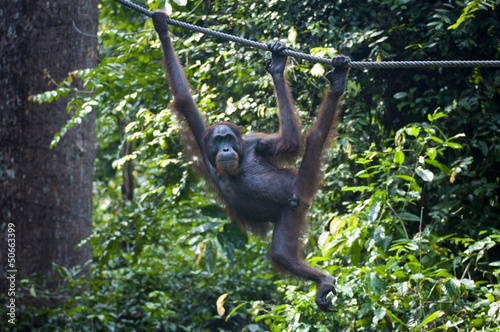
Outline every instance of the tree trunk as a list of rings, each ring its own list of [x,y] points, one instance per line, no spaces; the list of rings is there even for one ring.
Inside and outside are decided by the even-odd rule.
[[[93,67],[97,64],[97,25],[98,21],[97,0],[22,0],[14,1],[0,0],[0,219],[1,223],[0,252],[2,271],[0,283],[1,294],[5,294],[13,279],[6,282],[4,268],[10,271],[7,276],[15,275],[16,287],[20,286],[19,279],[34,273],[52,280],[48,285],[55,286],[53,262],[66,267],[81,265],[90,258],[91,247],[87,246],[74,250],[75,245],[91,233],[92,211],[92,194],[95,130],[95,116],[92,112],[83,123],[72,128],[54,148],[50,149],[50,142],[70,116],[66,110],[67,99],[41,105],[28,101],[28,97],[54,88],[44,76],[44,69],[58,82],[65,78],[69,71]],[[7,258],[13,258],[11,250],[14,243],[15,265],[7,264]],[[13,230],[14,237],[6,235]]]

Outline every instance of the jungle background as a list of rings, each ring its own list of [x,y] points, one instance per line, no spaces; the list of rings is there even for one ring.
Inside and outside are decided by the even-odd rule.
[[[17,282],[21,289],[15,330],[52,331],[499,331],[500,321],[500,69],[487,68],[351,69],[336,139],[326,155],[323,186],[309,212],[309,228],[303,239],[305,260],[336,277],[338,294],[332,297],[335,314],[319,312],[314,303],[315,285],[273,271],[267,256],[269,240],[244,234],[226,215],[218,199],[198,176],[183,155],[178,133],[179,127],[167,106],[172,100],[164,75],[160,45],[150,19],[111,0],[99,2],[98,54],[96,67],[78,70],[48,86],[46,92],[34,96],[31,102],[50,103],[64,97],[71,119],[50,138],[56,146],[93,114],[96,122],[92,233],[77,246],[93,248],[86,263],[72,267],[54,264],[58,288],[48,287],[36,273]],[[172,18],[264,43],[277,40],[301,52],[327,57],[345,53],[354,61],[485,60],[500,59],[500,19],[497,1],[374,1],[182,0],[168,2],[151,0],[135,2],[152,10],[170,8]],[[254,131],[274,132],[278,126],[272,82],[264,67],[271,54],[171,26],[173,42],[197,102],[208,122],[231,121],[241,126],[244,133]],[[327,84],[323,76],[328,67],[291,58],[287,73],[305,133],[313,122]],[[3,311],[0,325],[8,326]]]

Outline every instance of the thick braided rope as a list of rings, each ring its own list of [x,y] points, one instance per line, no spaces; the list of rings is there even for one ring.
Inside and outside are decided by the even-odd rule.
[[[409,68],[432,67],[500,67],[500,60],[459,60],[457,61],[396,61],[370,62],[352,61],[347,64],[348,67],[355,68]],[[168,18],[166,22],[170,25],[176,26],[222,39],[235,42],[244,45],[263,50],[268,51],[268,45],[243,38],[242,38],[183,22]],[[327,65],[331,65],[331,59],[322,58],[295,51],[288,49],[284,49],[281,53],[285,55]],[[151,18],[152,12],[142,7],[127,0],[114,0]]]

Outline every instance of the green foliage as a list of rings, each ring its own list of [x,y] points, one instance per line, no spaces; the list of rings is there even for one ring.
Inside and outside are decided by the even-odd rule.
[[[293,330],[340,330],[352,327],[358,330],[397,331],[446,330],[477,330],[493,331],[498,329],[500,285],[499,262],[486,257],[483,253],[498,249],[500,242],[500,232],[495,229],[480,232],[477,239],[458,237],[453,234],[438,235],[432,217],[426,217],[423,193],[447,179],[455,170],[437,161],[450,150],[460,149],[462,145],[452,142],[464,135],[445,138],[438,124],[445,115],[437,111],[428,116],[429,122],[409,124],[396,133],[394,147],[380,149],[379,144],[372,143],[367,151],[359,155],[351,154],[350,159],[363,167],[355,176],[361,182],[354,186],[343,186],[342,191],[360,193],[359,200],[348,203],[346,213],[342,215],[333,214],[324,224],[318,243],[322,253],[309,256],[309,261],[338,276],[338,293],[333,299],[335,308],[339,308],[339,313],[332,317],[320,317],[314,310],[314,288],[304,293],[292,286],[281,287],[290,303],[276,307],[269,313],[258,316],[257,320],[264,319],[272,331]],[[419,231],[410,233],[405,225]]]
[[[45,103],[67,95],[72,119],[56,136],[55,141],[92,110],[97,113],[97,153],[94,186],[94,234],[81,245],[93,245],[93,259],[88,263],[89,275],[78,269],[58,269],[68,286],[54,294],[35,288],[31,280],[22,283],[38,300],[66,294],[70,298],[62,305],[19,309],[24,313],[18,327],[44,331],[130,330],[265,331],[438,331],[493,331],[500,328],[500,231],[500,168],[499,70],[455,68],[376,70],[351,69],[338,138],[327,154],[323,186],[310,212],[311,230],[304,238],[305,257],[310,263],[338,277],[338,293],[332,299],[338,314],[320,313],[314,304],[315,284],[278,276],[269,268],[265,242],[244,235],[227,219],[214,194],[194,175],[190,162],[181,155],[177,123],[166,106],[171,100],[161,67],[161,51],[150,20],[112,1],[101,2],[99,67],[74,73],[56,89],[34,98]],[[169,1],[174,18],[265,43],[275,38],[302,51],[322,56],[346,53],[354,60],[447,60],[499,58],[498,12],[493,1],[421,2],[379,0],[334,2],[314,0],[300,1],[224,1]],[[266,53],[176,28],[172,28],[174,44],[196,99],[208,121],[234,121],[246,131],[275,131],[278,125],[271,81],[264,69]],[[313,121],[327,83],[321,76],[329,68],[291,60],[288,74],[303,126],[307,128]],[[122,168],[133,163],[134,201],[121,200]],[[216,301],[225,293],[225,317],[218,316]],[[163,1],[147,1],[151,8],[166,8]],[[125,143],[131,141],[133,149],[123,154]],[[75,76],[84,83],[75,89]]]

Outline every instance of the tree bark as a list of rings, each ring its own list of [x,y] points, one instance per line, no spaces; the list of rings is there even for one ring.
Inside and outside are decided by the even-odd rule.
[[[90,234],[92,225],[92,194],[95,130],[95,116],[92,112],[81,125],[73,127],[52,150],[49,145],[55,134],[70,117],[66,109],[67,99],[41,105],[28,101],[28,97],[54,88],[43,75],[46,69],[57,83],[65,78],[69,72],[79,69],[95,67],[97,60],[97,27],[98,19],[97,0],[0,0],[0,219],[1,223],[0,252],[2,271],[0,283],[1,294],[6,294],[5,270],[15,270],[16,287],[20,286],[19,279],[35,273],[50,280],[49,286],[58,285],[54,280],[55,273],[52,263],[67,267],[81,265],[90,258],[91,247],[87,246],[74,250],[75,245]],[[15,235],[15,266],[7,265],[7,235],[9,223],[13,227]]]

